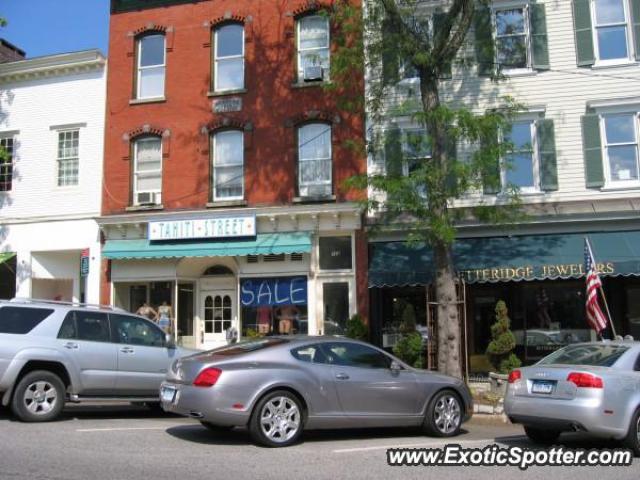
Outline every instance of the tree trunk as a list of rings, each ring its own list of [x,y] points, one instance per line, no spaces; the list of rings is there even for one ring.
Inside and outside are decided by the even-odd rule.
[[[457,377],[462,379],[460,359],[460,328],[458,310],[456,286],[456,276],[451,251],[451,244],[432,237],[436,277],[435,282],[435,289],[437,306],[438,338],[438,370],[443,373]],[[439,177],[441,182],[446,182],[450,160],[447,156],[447,125],[437,116],[427,118],[425,126],[431,139],[432,161],[441,173]],[[440,104],[437,73],[433,71],[421,71],[420,76],[420,84],[422,105],[424,113],[434,111]],[[446,196],[440,195],[431,195],[427,188],[427,200],[435,218],[448,225],[452,222],[449,211]],[[445,191],[445,184],[436,186],[436,190]]]
[[[451,246],[441,242],[435,242],[433,246],[435,266],[435,285],[437,305],[438,339],[438,371],[455,377],[462,378],[460,355],[460,343],[461,335],[456,284],[456,276],[451,253]]]

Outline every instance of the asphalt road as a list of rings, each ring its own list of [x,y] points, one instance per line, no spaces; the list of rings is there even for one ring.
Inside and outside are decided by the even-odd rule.
[[[25,424],[15,421],[6,410],[0,410],[0,479],[69,479],[88,480],[116,479],[175,480],[202,479],[387,479],[391,478],[442,479],[564,479],[595,480],[640,478],[640,459],[627,467],[531,467],[525,472],[513,467],[391,467],[386,464],[386,449],[398,447],[440,447],[453,442],[426,437],[415,429],[383,429],[359,431],[306,432],[303,443],[285,449],[267,449],[253,445],[245,429],[236,429],[224,434],[213,434],[193,420],[150,412],[143,408],[117,405],[101,406],[68,406],[61,421],[44,424]],[[533,447],[523,435],[520,427],[493,420],[473,419],[455,441],[463,446],[477,448],[492,444]],[[588,440],[578,435],[568,435],[560,442],[565,446],[575,448],[611,448],[615,445]]]

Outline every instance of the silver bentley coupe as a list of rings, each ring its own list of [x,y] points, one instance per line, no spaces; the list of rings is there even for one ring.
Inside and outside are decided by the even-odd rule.
[[[160,399],[164,410],[197,419],[211,431],[246,425],[254,441],[264,446],[279,447],[291,445],[298,440],[304,429],[325,429],[396,426],[421,426],[427,434],[443,437],[458,435],[461,425],[472,416],[472,397],[467,387],[461,380],[440,374],[413,368],[385,352],[366,343],[339,337],[268,337],[232,345],[182,358],[173,363],[160,390]]]
[[[514,370],[510,373],[504,406],[506,414],[512,422],[522,424],[527,436],[536,443],[549,444],[557,440],[562,431],[584,432],[602,438],[620,440],[640,457],[640,342],[633,341],[574,343],[556,351],[532,366]]]

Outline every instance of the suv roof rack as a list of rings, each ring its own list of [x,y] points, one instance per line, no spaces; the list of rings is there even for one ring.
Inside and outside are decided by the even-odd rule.
[[[16,297],[8,301],[14,303],[26,303],[24,304],[37,303],[68,306],[80,307],[85,308],[97,308],[104,309],[121,312],[127,312],[123,309],[112,305],[107,305],[69,301],[61,301],[44,299],[40,299],[19,297]]]

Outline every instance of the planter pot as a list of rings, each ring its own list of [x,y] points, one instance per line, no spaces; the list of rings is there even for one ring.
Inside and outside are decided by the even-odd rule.
[[[508,375],[491,372],[489,374],[491,389],[491,394],[499,395],[503,398],[506,393],[506,389],[508,381]]]

